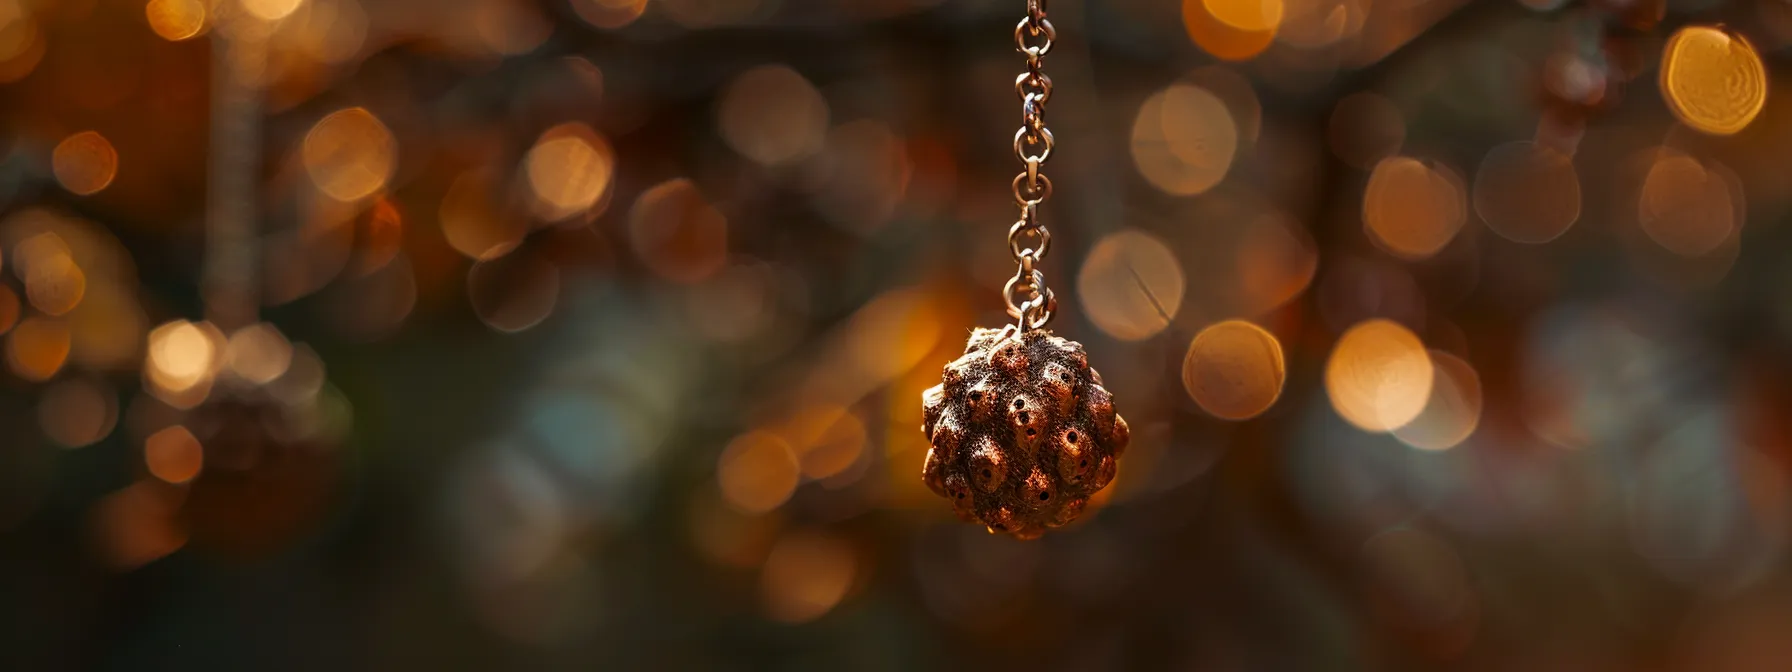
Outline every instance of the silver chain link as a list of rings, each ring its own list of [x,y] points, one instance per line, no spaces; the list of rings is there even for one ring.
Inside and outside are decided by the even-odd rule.
[[[1052,182],[1041,170],[1042,164],[1050,158],[1055,141],[1044,120],[1045,108],[1052,91],[1052,80],[1043,73],[1043,58],[1052,48],[1057,33],[1046,15],[1047,0],[1027,0],[1027,15],[1015,26],[1014,37],[1017,50],[1025,56],[1027,70],[1015,79],[1015,90],[1022,103],[1022,126],[1014,135],[1013,148],[1025,169],[1012,181],[1012,190],[1021,215],[1009,230],[1009,246],[1017,265],[1017,273],[1006,284],[1003,292],[1008,314],[1018,320],[1020,332],[1040,328],[1050,321],[1056,309],[1055,295],[1045,284],[1043,273],[1036,267],[1049,248],[1050,234],[1039,219],[1039,205],[1052,194]]]

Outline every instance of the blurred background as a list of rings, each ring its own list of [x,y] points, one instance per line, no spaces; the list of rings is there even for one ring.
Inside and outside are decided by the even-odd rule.
[[[1787,558],[1792,387],[1792,100],[1770,94],[1792,74],[1792,1],[1770,0],[1053,0],[1052,196],[1044,215],[1056,241],[1043,267],[1062,304],[1052,329],[1085,343],[1134,432],[1117,478],[1075,525],[1023,543],[959,522],[922,483],[921,397],[975,326],[1002,325],[1015,157],[1018,0],[0,0],[0,666],[9,669],[611,669],[1784,670],[1792,658],[1792,567]]]

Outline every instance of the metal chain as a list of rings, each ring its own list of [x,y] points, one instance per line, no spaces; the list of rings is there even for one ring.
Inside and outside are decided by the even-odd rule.
[[[1050,158],[1055,141],[1044,120],[1045,107],[1052,90],[1051,78],[1043,73],[1043,58],[1052,48],[1057,33],[1046,15],[1047,0],[1027,0],[1027,15],[1015,26],[1014,37],[1017,50],[1025,56],[1027,70],[1015,79],[1015,90],[1022,103],[1022,126],[1014,135],[1013,148],[1025,169],[1012,181],[1012,190],[1021,215],[1009,230],[1009,246],[1018,267],[1015,276],[1007,282],[1003,291],[1008,314],[1017,319],[1022,332],[1043,327],[1053,316],[1056,306],[1055,296],[1045,284],[1043,273],[1036,267],[1049,248],[1050,234],[1039,219],[1039,205],[1052,194],[1052,182],[1041,170],[1041,165]]]

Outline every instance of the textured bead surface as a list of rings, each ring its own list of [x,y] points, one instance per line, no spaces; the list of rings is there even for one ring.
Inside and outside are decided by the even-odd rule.
[[[931,446],[924,463],[923,478],[932,491],[948,499],[960,519],[981,521],[989,530],[1025,539],[1037,538],[1047,528],[1068,524],[1081,513],[1089,497],[1109,483],[1130,437],[1125,421],[1114,412],[1111,395],[1102,387],[1099,374],[1089,367],[1081,345],[1036,329],[1015,337],[1015,325],[999,329],[978,329],[971,335],[964,355],[944,367],[942,383],[923,393],[924,429]]]

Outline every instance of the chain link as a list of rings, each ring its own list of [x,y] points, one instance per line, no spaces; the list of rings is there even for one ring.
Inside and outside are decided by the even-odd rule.
[[[1026,71],[1015,78],[1015,91],[1022,104],[1022,125],[1014,136],[1013,149],[1025,169],[1013,179],[1012,190],[1021,214],[1008,233],[1009,248],[1017,264],[1016,274],[1006,283],[1003,292],[1008,314],[1018,320],[1020,332],[1039,329],[1049,322],[1056,310],[1055,295],[1045,284],[1043,273],[1037,267],[1049,249],[1050,234],[1039,219],[1039,205],[1052,194],[1052,182],[1040,169],[1051,156],[1055,140],[1044,119],[1046,107],[1052,91],[1052,80],[1043,73],[1043,59],[1052,49],[1057,33],[1046,15],[1047,0],[1027,0],[1027,13],[1013,31],[1016,49],[1026,57]]]

